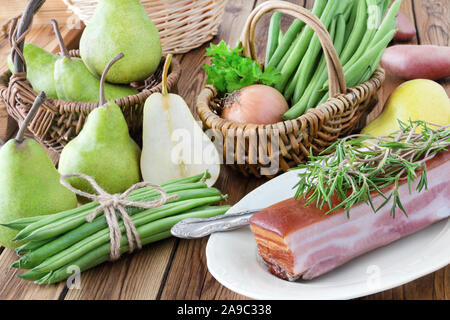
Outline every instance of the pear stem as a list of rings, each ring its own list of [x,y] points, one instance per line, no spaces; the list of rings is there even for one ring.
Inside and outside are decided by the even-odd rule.
[[[162,79],[162,94],[163,96],[167,96],[168,94],[168,88],[167,81],[169,70],[171,63],[173,55],[172,54],[168,54],[165,61],[163,70]]]
[[[59,28],[57,21],[54,19],[50,19],[51,22],[53,26],[54,32],[57,38],[61,52],[63,56],[70,59],[70,55],[68,50],[65,44],[61,34]]]
[[[32,119],[33,119],[39,108],[42,105],[46,98],[46,94],[42,90],[39,94],[34,101],[32,106],[20,127],[16,136],[15,139],[18,143],[22,143],[24,140],[24,134],[28,125]]]
[[[104,87],[106,79],[106,76],[113,64],[119,60],[124,57],[124,54],[121,52],[109,62],[103,71],[100,81],[99,103],[99,106],[104,106],[107,102],[105,96],[105,89]]]

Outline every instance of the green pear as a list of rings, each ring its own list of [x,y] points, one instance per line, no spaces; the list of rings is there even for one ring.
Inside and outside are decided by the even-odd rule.
[[[22,125],[16,137],[8,141],[0,150],[0,224],[6,224],[17,219],[41,215],[51,214],[75,208],[77,204],[76,195],[59,183],[60,176],[46,152],[39,143],[31,139],[24,139],[23,135],[26,127],[45,98],[43,91],[37,98],[33,106]],[[18,232],[0,225],[0,245],[10,248],[16,248],[20,243],[12,241]]]
[[[59,164],[59,173],[64,174],[82,173],[92,177],[106,191],[112,194],[123,192],[134,184],[140,181],[140,174],[139,161],[141,152],[139,147],[130,137],[127,124],[122,112],[118,105],[112,102],[106,102],[103,86],[106,74],[114,62],[124,55],[119,53],[107,66],[101,78],[100,93],[100,105],[90,113],[83,128],[77,137],[72,140],[66,145],[61,154]],[[93,189],[87,181],[75,177],[68,180],[73,187],[86,192],[93,193]]]
[[[45,91],[47,97],[55,99],[57,98],[54,76],[54,66],[59,57],[58,55],[52,54],[41,48],[31,43],[25,43],[23,53],[25,58],[27,70],[27,78],[33,88],[36,92]],[[8,66],[10,71],[14,73],[14,65],[10,54],[8,57]]]
[[[114,66],[108,74],[106,80],[111,83],[120,83],[125,84],[146,79],[154,73],[159,65],[161,59],[162,51],[158,30],[148,16],[139,0],[100,0],[89,23],[83,32],[80,42],[80,51],[81,57],[90,71],[100,76],[109,61],[119,52],[124,52],[125,58]]]
[[[55,62],[54,75],[58,99],[70,101],[95,102],[99,100],[100,79],[91,73],[80,58],[70,57],[59,30],[56,20],[51,19],[60,47],[63,56]],[[131,86],[109,84],[105,83],[104,88],[107,101],[137,94],[139,92]]]

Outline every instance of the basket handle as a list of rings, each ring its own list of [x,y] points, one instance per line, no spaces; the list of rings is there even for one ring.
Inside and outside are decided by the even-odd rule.
[[[333,42],[326,28],[320,20],[312,13],[303,7],[288,2],[272,0],[263,3],[255,8],[250,15],[247,20],[240,40],[244,49],[243,53],[256,61],[255,35],[256,25],[263,15],[277,11],[294,17],[306,23],[316,34],[322,46],[327,64],[329,83],[329,88],[330,98],[339,94],[346,93],[347,89],[343,68],[338,55],[334,47]]]
[[[11,47],[11,53],[14,66],[14,70],[16,74],[24,72],[26,66],[25,59],[23,53],[25,38],[26,34],[29,32],[32,21],[34,15],[44,3],[46,0],[30,0],[27,5],[22,15],[18,24],[17,23],[18,18],[14,18],[11,22],[9,30],[9,40]]]

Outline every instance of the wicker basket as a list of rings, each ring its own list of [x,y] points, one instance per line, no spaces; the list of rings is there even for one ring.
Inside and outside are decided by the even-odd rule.
[[[98,102],[81,102],[47,99],[44,103],[28,127],[29,131],[34,135],[36,139],[53,151],[60,152],[64,146],[80,132],[89,113],[98,106]],[[26,71],[12,74],[9,70],[0,75],[0,95],[5,102],[8,113],[19,123],[23,121],[31,107],[37,95],[26,77]],[[161,91],[161,81],[163,60],[157,71],[143,83],[132,83],[139,90],[138,94],[113,100],[122,110],[130,131],[130,135],[139,143],[141,143],[143,115],[143,109],[145,101],[152,93]],[[17,52],[23,65],[23,70],[26,70],[26,65],[19,45],[24,42],[25,36],[30,28],[32,13],[26,11],[21,19],[26,20],[23,34],[15,21],[11,24],[10,33],[10,43],[13,51]],[[180,75],[180,64],[174,59],[168,77],[168,90],[174,90]],[[79,57],[79,50],[70,50],[70,56]]]
[[[217,34],[218,29],[226,4],[227,0],[141,0],[142,4],[159,31],[164,54],[165,53],[185,53],[201,45],[211,39]],[[98,0],[63,0],[74,13],[86,24],[88,24],[97,4]]]
[[[255,8],[248,18],[241,37],[245,55],[256,60],[255,39],[255,27],[260,18],[265,14],[277,11],[290,15],[303,21],[315,31],[321,43],[326,58],[328,71],[330,99],[321,105],[311,109],[305,114],[294,120],[285,121],[269,125],[239,124],[224,119],[219,116],[222,102],[217,96],[218,92],[213,86],[206,86],[198,97],[197,104],[197,112],[202,121],[204,126],[214,138],[215,144],[222,144],[224,162],[246,175],[263,176],[271,177],[282,171],[286,171],[306,161],[311,150],[315,153],[321,152],[337,140],[339,136],[347,135],[353,131],[361,129],[366,123],[367,115],[377,103],[377,92],[385,78],[384,70],[379,67],[375,72],[371,79],[355,87],[347,89],[343,69],[328,32],[319,19],[309,11],[302,7],[281,1],[268,1]]]

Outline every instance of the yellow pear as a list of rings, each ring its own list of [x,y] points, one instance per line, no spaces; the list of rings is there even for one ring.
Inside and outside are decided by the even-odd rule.
[[[439,84],[431,80],[421,79],[416,79],[404,83],[394,90],[387,102],[384,110],[378,117],[364,128],[362,133],[377,136],[387,135],[399,129],[398,119],[404,122],[411,120],[421,120],[438,125],[446,125],[450,123],[450,101],[443,87]]]

